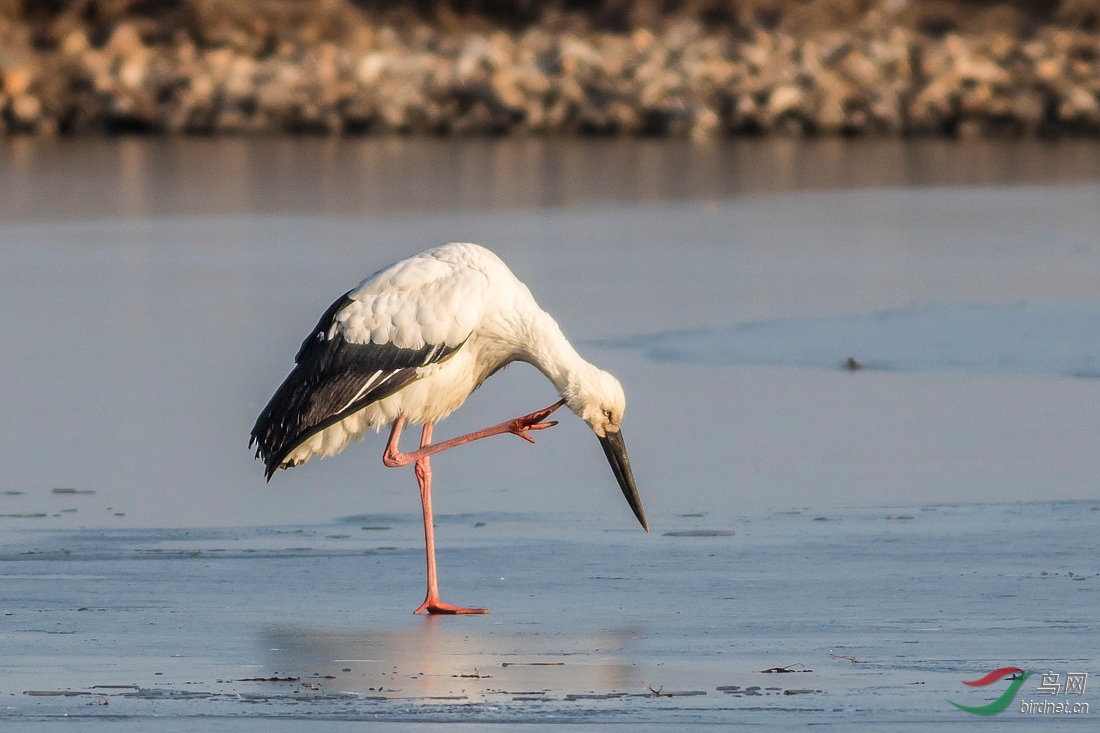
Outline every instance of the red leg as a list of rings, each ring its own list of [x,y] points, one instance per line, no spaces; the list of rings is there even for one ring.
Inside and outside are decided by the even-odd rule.
[[[401,453],[398,446],[399,438],[405,422],[404,416],[400,416],[394,421],[390,438],[383,457],[384,464],[388,467],[400,467],[416,462],[446,450],[487,437],[508,433],[512,433],[532,443],[536,442],[527,432],[546,429],[555,426],[557,421],[541,422],[565,403],[564,399],[552,405],[536,412],[436,444],[428,444],[423,441],[419,450],[407,454]],[[425,424],[426,429],[430,439],[430,424]]]
[[[444,603],[440,600],[435,560],[434,533],[431,499],[431,477],[430,456],[425,456],[415,461],[415,471],[420,489],[423,511],[427,564],[427,592],[425,600],[413,613],[418,614],[426,610],[429,614],[487,614],[489,609],[463,607]],[[423,427],[421,446],[429,446],[432,432],[432,423],[425,423]]]

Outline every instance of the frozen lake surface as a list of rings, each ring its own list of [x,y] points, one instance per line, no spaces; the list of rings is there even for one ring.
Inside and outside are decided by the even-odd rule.
[[[428,731],[437,720],[679,726],[744,723],[771,730],[813,723],[872,730],[955,726],[970,719],[943,700],[990,701],[996,694],[960,685],[998,666],[1099,674],[1096,609],[1100,391],[1100,147],[1089,141],[1055,145],[876,141],[773,141],[705,147],[647,142],[119,141],[32,146],[12,141],[0,149],[0,435],[0,608],[2,727],[118,727],[202,730],[206,715],[241,729],[316,729],[370,719]],[[417,619],[423,553],[413,472],[382,467],[380,436],[265,483],[246,443],[253,420],[288,371],[300,341],[334,299],[381,266],[441,242],[475,240],[498,251],[587,357],[621,377],[628,396],[625,436],[653,534],[638,529],[589,430],[568,415],[533,446],[506,437],[467,446],[433,460],[444,598],[493,608],[486,619]],[[520,364],[497,374],[436,432],[445,438],[551,404],[554,390],[536,371]],[[1022,729],[1030,720],[1009,710],[985,723]],[[1079,716],[1057,724],[1086,727],[1095,717]]]
[[[419,503],[411,474],[381,467],[382,440],[374,436],[340,457],[279,474],[268,486],[246,447],[251,423],[291,367],[298,344],[330,302],[381,265],[448,239],[479,241],[497,249],[586,356],[622,378],[629,398],[625,429],[643,500],[652,511],[755,510],[805,505],[1094,498],[1100,465],[1094,438],[1099,434],[1096,317],[1100,307],[1100,186],[804,192],[724,201],[362,217],[236,216],[21,223],[0,226],[0,329],[14,356],[0,362],[2,490],[25,492],[1,501],[0,514],[41,513],[53,487],[96,492],[50,526],[204,526],[322,522],[361,511],[413,512]],[[440,512],[564,511],[583,506],[631,523],[597,443],[578,420],[567,420],[532,447],[506,438],[470,446],[438,460]],[[438,430],[451,436],[542,407],[557,399],[549,383],[533,369],[519,364],[496,376]],[[839,367],[850,356],[877,368],[849,374]]]
[[[35,732],[77,722],[79,730],[325,730],[342,721],[389,722],[394,730],[428,729],[438,722],[556,724],[576,731],[630,723],[657,731],[720,724],[781,731],[810,724],[838,730],[958,730],[972,719],[945,700],[983,706],[1006,687],[970,688],[960,684],[1006,665],[1061,673],[1094,671],[1100,654],[1100,575],[1094,541],[1100,531],[1100,503],[1086,501],[798,510],[752,514],[713,512],[653,517],[662,530],[648,536],[586,514],[483,514],[443,516],[438,524],[445,599],[492,607],[484,617],[420,618],[409,614],[422,595],[422,535],[416,515],[360,515],[323,525],[177,530],[26,530],[6,532],[0,551],[4,657],[0,663],[1,727]],[[1034,730],[1038,724],[1015,707],[984,722],[993,729]],[[1093,730],[1096,712],[1041,723]],[[1037,675],[1020,690],[1019,701],[1040,699]],[[1099,702],[1093,688],[1082,697],[1061,695],[1060,700]]]
[[[957,305],[917,306],[856,315],[755,322],[725,328],[677,330],[604,341],[604,345],[639,349],[652,360],[686,364],[774,365],[856,370],[866,368],[894,371],[958,371],[992,374],[1017,373],[1086,378],[1100,378],[1100,301],[1080,303],[1021,302],[1003,305]]]

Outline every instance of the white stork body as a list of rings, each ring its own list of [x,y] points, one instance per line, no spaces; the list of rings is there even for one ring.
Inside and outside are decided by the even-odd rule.
[[[417,379],[393,394],[371,404],[306,440],[286,458],[294,464],[340,452],[352,440],[362,440],[367,429],[389,425],[401,414],[412,424],[435,423],[454,412],[492,373],[511,361],[532,361],[525,351],[524,333],[536,328],[552,331],[539,336],[548,343],[557,340],[568,346],[556,325],[536,303],[530,292],[495,254],[475,244],[452,244],[415,255],[370,276],[347,295],[352,301],[338,311],[324,339],[342,338],[351,343],[391,343],[402,349],[420,350],[428,343],[459,348],[449,359],[417,367]],[[378,369],[378,381],[386,375]]]
[[[529,290],[494,253],[476,244],[444,245],[403,260],[369,277],[346,295],[352,301],[339,310],[324,337],[330,340],[339,336],[351,344],[391,344],[402,349],[421,350],[427,345],[461,347],[445,360],[433,363],[429,352],[426,366],[416,367],[416,379],[394,393],[367,406],[306,440],[286,457],[295,466],[315,455],[325,457],[341,452],[351,440],[361,440],[370,427],[378,430],[403,414],[409,423],[439,422],[463,404],[488,376],[512,361],[529,361],[553,379],[543,364],[557,366],[553,373],[560,374],[562,365],[588,365],[572,349],[553,320],[538,306]],[[537,356],[527,348],[533,341],[543,346]],[[379,376],[373,387],[386,376],[380,369]]]
[[[300,465],[314,456],[334,456],[373,427],[394,426],[386,457],[387,466],[415,462],[425,504],[425,528],[429,554],[429,599],[433,596],[434,574],[430,508],[430,455],[471,440],[508,431],[529,439],[525,432],[551,426],[541,421],[558,406],[434,446],[429,445],[432,425],[458,408],[490,375],[514,360],[530,362],[550,379],[568,407],[589,424],[600,439],[620,485],[643,528],[646,524],[620,433],[625,397],[617,379],[582,359],[565,338],[555,321],[538,306],[530,292],[495,254],[476,244],[450,244],[421,253],[378,271],[334,303],[302,344],[294,368],[260,416],[251,434],[269,477],[278,469]],[[402,455],[397,449],[397,440],[404,423],[424,424],[424,440],[420,451]],[[426,601],[422,609],[438,610]]]

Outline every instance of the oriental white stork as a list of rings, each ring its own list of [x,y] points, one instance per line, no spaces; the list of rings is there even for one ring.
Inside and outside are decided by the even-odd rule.
[[[313,457],[338,454],[353,440],[361,440],[368,429],[393,425],[382,460],[388,468],[414,464],[421,495],[427,558],[427,595],[415,612],[450,614],[487,613],[487,609],[457,606],[441,602],[437,583],[431,498],[431,455],[488,436],[510,433],[534,443],[529,433],[554,426],[545,418],[565,404],[597,435],[621,489],[642,527],[649,531],[621,433],[626,396],[615,377],[584,360],[565,338],[556,322],[538,306],[529,290],[494,253],[476,244],[454,243],[423,252],[378,271],[332,304],[304,341],[295,358],[296,365],[259,416],[250,435],[270,479],[276,470],[300,465]],[[544,409],[476,432],[431,444],[433,425],[459,407],[490,376],[512,361],[530,362],[553,383],[562,400]],[[403,427],[410,423],[423,424],[419,450],[402,454],[398,444]]]

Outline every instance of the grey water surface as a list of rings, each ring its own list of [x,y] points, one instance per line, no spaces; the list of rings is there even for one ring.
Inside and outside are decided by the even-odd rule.
[[[326,730],[383,722],[395,730],[466,724],[672,727],[744,724],[770,730],[812,724],[872,730],[952,729],[975,720],[945,701],[984,705],[1004,690],[961,685],[999,666],[1097,674],[1096,597],[1100,398],[1100,147],[1091,142],[756,141],[698,146],[657,141],[128,140],[2,143],[0,155],[0,577],[0,728]],[[652,533],[638,529],[589,430],[568,414],[532,446],[507,436],[463,447],[433,460],[444,599],[492,607],[486,618],[412,618],[423,589],[419,501],[412,472],[382,467],[383,435],[265,482],[246,444],[253,420],[288,371],[299,343],[333,299],[383,265],[445,241],[477,241],[499,252],[587,357],[621,377],[629,400],[624,432]],[[436,431],[445,438],[548,405],[558,397],[535,369],[516,364],[495,376]],[[1009,710],[981,723],[1024,730],[1040,719]],[[1041,719],[1045,726],[1092,727],[1096,713]]]
[[[605,341],[605,345],[640,349],[647,357],[659,361],[685,364],[780,365],[853,370],[868,368],[896,371],[958,371],[991,374],[1015,373],[1087,378],[1100,378],[1100,300],[1077,303],[1021,302],[1009,304],[918,306],[844,316],[806,318],[757,322],[722,328],[668,331]]]
[[[655,517],[665,530],[648,537],[586,514],[466,514],[440,517],[445,598],[491,606],[490,616],[422,619],[409,613],[418,601],[423,548],[415,515],[359,515],[320,525],[211,529],[9,531],[2,545],[4,660],[0,665],[0,724],[23,730],[54,729],[63,718],[80,730],[141,729],[292,730],[368,721],[398,730],[445,723],[593,726],[644,725],[655,730],[732,724],[773,731],[811,724],[837,730],[957,730],[975,719],[947,704],[985,705],[1003,692],[1004,684],[983,690],[962,685],[1000,667],[1092,673],[1100,650],[1096,607],[1100,577],[1093,540],[1100,529],[1100,502],[935,505]],[[987,724],[996,730],[1041,724],[1019,713],[1019,702],[1041,699],[1038,676],[1021,690],[1017,704]],[[1095,713],[1040,721],[1091,731]],[[1096,693],[1086,686],[1085,694],[1058,699],[1096,703]]]

